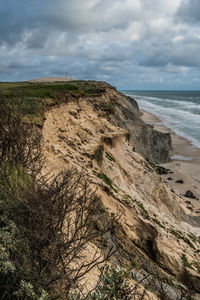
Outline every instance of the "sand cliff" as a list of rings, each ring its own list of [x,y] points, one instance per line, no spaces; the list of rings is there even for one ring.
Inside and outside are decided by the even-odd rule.
[[[200,229],[200,221],[198,217],[187,214],[183,207],[183,199],[170,190],[170,188],[154,170],[153,164],[163,163],[170,160],[170,151],[172,147],[170,134],[156,131],[151,126],[144,123],[140,117],[140,112],[136,102],[120,93],[106,83],[99,83],[103,93],[94,97],[86,96],[68,97],[66,102],[53,107],[46,113],[43,128],[44,145],[43,150],[46,160],[44,172],[55,174],[72,166],[76,166],[79,170],[84,169],[90,176],[100,198],[102,210],[97,212],[93,219],[98,222],[99,230],[107,226],[108,220],[115,216],[117,220],[112,232],[108,232],[106,236],[106,244],[103,248],[105,253],[110,246],[115,246],[118,250],[111,260],[111,264],[124,266],[131,263],[135,266],[132,268],[133,280],[137,280],[138,274],[150,274],[164,279],[168,299],[176,299],[176,285],[180,283],[195,291],[197,300],[200,294],[200,242],[198,236],[193,235]],[[156,295],[150,294],[147,299],[156,299]],[[183,255],[187,257],[188,265],[184,262]],[[191,229],[190,233],[186,231],[186,227]],[[101,247],[97,242],[94,247]],[[96,279],[91,277],[90,283]],[[185,227],[185,223],[191,225]]]

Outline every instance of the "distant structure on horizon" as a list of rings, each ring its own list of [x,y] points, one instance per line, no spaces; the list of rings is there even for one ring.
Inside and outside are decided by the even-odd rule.
[[[70,79],[69,74],[70,73],[65,73],[65,77],[52,77],[44,78],[40,78],[29,80],[27,81],[30,82],[44,82],[42,83],[51,82],[64,82],[73,80],[75,79]]]

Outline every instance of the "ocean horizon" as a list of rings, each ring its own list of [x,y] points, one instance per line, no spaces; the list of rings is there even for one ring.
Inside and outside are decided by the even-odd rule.
[[[161,120],[160,124],[166,126],[178,135],[184,137],[191,142],[193,146],[200,148],[200,90],[123,90],[122,92],[128,96],[134,98],[137,102],[141,110],[144,110],[153,114]]]

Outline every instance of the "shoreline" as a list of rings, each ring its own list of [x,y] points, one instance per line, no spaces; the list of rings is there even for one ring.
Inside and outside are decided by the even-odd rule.
[[[172,174],[161,175],[165,182],[169,185],[171,189],[183,199],[183,208],[186,209],[187,214],[191,214],[193,215],[200,216],[200,148],[196,148],[190,141],[183,137],[176,134],[170,129],[160,124],[161,120],[153,114],[143,110],[141,110],[141,119],[147,124],[152,125],[153,129],[164,133],[171,133],[173,151],[172,149],[171,154],[172,161],[167,163],[159,164],[162,166],[170,170],[174,173]],[[189,189],[195,195],[197,199],[188,198],[184,196]],[[177,183],[176,180],[182,180],[184,183]]]

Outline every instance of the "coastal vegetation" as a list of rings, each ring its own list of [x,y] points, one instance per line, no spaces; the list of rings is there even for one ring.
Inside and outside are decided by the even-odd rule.
[[[73,83],[68,82],[54,83],[40,83],[20,82],[6,83],[0,82],[0,101],[4,102],[8,100],[13,102],[15,106],[20,107],[20,111],[25,121],[28,122],[34,123],[38,125],[42,125],[44,118],[45,111],[50,107],[57,104],[61,103],[65,103],[69,101],[69,97],[75,98],[83,96],[88,96],[93,97],[100,96],[105,90],[108,84],[104,83],[98,83],[94,81],[73,81]]]
[[[47,299],[67,296],[72,286],[77,284],[79,280],[95,266],[108,259],[112,252],[110,248],[105,258],[100,254],[96,254],[89,262],[84,260],[84,251],[86,244],[98,237],[104,234],[90,226],[98,206],[98,199],[93,188],[91,188],[90,181],[85,173],[77,173],[77,169],[70,169],[52,178],[47,174],[42,176],[41,171],[43,163],[41,147],[42,141],[40,132],[35,127],[25,123],[19,107],[13,105],[13,101],[1,103],[0,142],[0,223],[1,230],[0,241],[0,289],[1,299]],[[78,263],[81,258],[82,264]]]
[[[56,299],[87,300],[108,299],[112,300],[147,299],[191,299],[194,292],[199,292],[197,275],[189,272],[199,272],[198,252],[199,240],[194,234],[181,231],[166,221],[166,210],[172,220],[174,212],[181,210],[175,202],[176,196],[167,189],[159,175],[170,171],[154,163],[149,163],[139,153],[160,158],[155,145],[150,138],[155,135],[162,145],[164,136],[154,133],[151,127],[140,122],[137,105],[133,101],[119,93],[106,83],[90,81],[72,81],[56,83],[0,83],[0,291],[1,299]],[[170,252],[172,243],[181,249],[174,262]],[[135,126],[132,133],[128,132],[130,123]],[[88,283],[93,282],[92,288],[88,289]],[[186,215],[181,211],[181,218]]]

